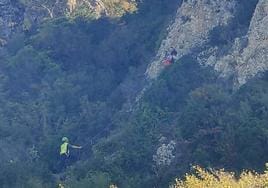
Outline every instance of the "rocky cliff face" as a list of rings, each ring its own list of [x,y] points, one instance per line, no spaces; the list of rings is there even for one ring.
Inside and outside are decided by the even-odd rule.
[[[253,77],[258,73],[268,70],[268,12],[268,1],[264,0],[260,0],[257,6],[249,28],[249,30],[246,36],[247,40],[247,45],[238,47],[234,44],[235,49],[233,53],[230,53],[234,62],[236,62],[234,69],[234,71],[237,75],[237,84],[240,85],[244,84],[249,79]],[[221,70],[220,65],[218,70]],[[222,63],[220,60],[218,64]],[[239,37],[237,40],[241,40]]]
[[[172,47],[176,48],[178,52],[178,58],[190,53],[197,48],[201,48],[208,42],[209,36],[210,31],[217,26],[221,26],[227,25],[233,16],[232,11],[234,8],[234,2],[218,0],[212,1],[208,1],[192,0],[190,1],[184,1],[181,7],[178,9],[175,21],[168,29],[169,31],[166,39],[162,43],[158,53],[155,61],[148,67],[147,73],[149,78],[156,78],[161,71],[164,67],[162,61],[164,58],[166,50],[167,51]]]
[[[255,75],[268,69],[268,32],[267,28],[268,24],[268,1],[264,0],[255,1],[251,1],[251,6],[242,7],[244,2],[237,0],[189,0],[183,2],[182,6],[178,9],[176,17],[173,24],[168,29],[168,34],[166,38],[162,43],[156,58],[149,66],[146,73],[149,79],[155,79],[164,68],[163,61],[166,52],[173,46],[178,52],[178,58],[187,55],[191,55],[195,57],[199,63],[205,66],[212,66],[219,72],[221,77],[228,79],[233,79],[234,86],[238,87],[244,84],[249,79],[255,76]],[[242,17],[246,14],[250,15],[247,17]]]
[[[246,2],[241,0],[185,0],[178,9],[176,17],[168,29],[168,34],[165,40],[163,40],[156,57],[147,69],[146,74],[149,80],[155,79],[164,68],[162,61],[167,51],[173,46],[178,52],[178,59],[185,55],[193,55],[201,65],[212,66],[219,72],[221,77],[233,80],[234,86],[240,86],[255,75],[268,69],[268,32],[267,28],[268,24],[268,1],[264,0],[250,0]],[[7,44],[8,40],[14,33],[29,29],[33,24],[37,24],[47,18],[53,18],[64,15],[79,14],[83,15],[86,8],[89,14],[92,10],[97,18],[102,15],[117,15],[113,8],[112,1],[98,0],[91,0],[87,1],[83,0],[51,1],[25,1],[21,2],[9,0],[0,0],[0,48]],[[122,10],[129,11],[135,10],[135,4],[130,3],[136,1],[118,0],[114,3],[121,3]],[[244,18],[248,24],[242,24],[239,20],[245,13],[250,15]],[[251,6],[243,6],[249,2],[252,2]]]
[[[218,57],[214,54],[209,57],[207,61],[208,64],[214,66],[216,71],[220,72],[221,76],[227,78],[233,75],[235,86],[240,86],[246,83],[248,79],[252,78],[257,74],[261,72],[266,71],[268,68],[267,60],[268,60],[267,52],[268,48],[268,33],[267,29],[268,23],[268,16],[267,18],[268,10],[268,2],[264,0],[260,0],[258,4],[252,17],[248,31],[246,35],[236,38],[235,39],[232,46],[226,55]]]

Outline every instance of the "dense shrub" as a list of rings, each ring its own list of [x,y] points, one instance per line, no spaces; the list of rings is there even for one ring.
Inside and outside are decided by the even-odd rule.
[[[185,179],[186,180],[182,180],[176,179],[176,183],[173,185],[169,187],[172,188],[197,188],[201,187],[212,188],[220,188],[224,187],[241,188],[248,188],[267,187],[268,183],[268,172],[266,168],[266,170],[263,174],[259,174],[255,172],[249,171],[243,171],[239,177],[236,177],[234,173],[232,172],[227,172],[222,169],[220,170],[206,170],[198,166],[192,168],[194,168],[194,173],[192,174],[186,174]]]

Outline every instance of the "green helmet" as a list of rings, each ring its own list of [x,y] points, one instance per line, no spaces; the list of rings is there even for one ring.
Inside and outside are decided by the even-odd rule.
[[[67,137],[63,137],[62,140],[62,142],[68,142],[69,141]]]

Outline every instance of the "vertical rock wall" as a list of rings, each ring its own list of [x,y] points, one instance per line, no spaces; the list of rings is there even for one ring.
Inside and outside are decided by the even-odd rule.
[[[150,65],[146,73],[149,78],[152,79],[156,78],[163,68],[162,61],[164,57],[165,53],[170,47],[174,47],[178,52],[179,58],[185,55],[190,53],[197,48],[201,48],[207,43],[209,36],[210,31],[217,26],[223,25],[227,25],[233,16],[233,12],[235,7],[235,1],[223,0],[216,0],[212,1],[206,0],[189,0],[183,2],[182,6],[178,9],[176,17],[174,23],[170,26],[169,31],[167,38],[163,41],[159,50],[156,58]]]
[[[240,62],[236,68],[237,76],[237,84],[240,85],[244,84],[249,79],[253,77],[258,73],[268,70],[268,0],[260,0],[256,8],[253,18],[252,18],[248,34],[247,35],[248,40],[248,44],[242,51],[238,59]]]
[[[199,63],[205,66],[212,66],[215,70],[219,72],[220,76],[227,79],[232,78],[235,87],[239,87],[244,84],[258,73],[268,70],[268,0],[259,0],[250,21],[250,25],[246,28],[247,32],[243,33],[239,36],[235,37],[231,40],[227,41],[228,45],[222,45],[218,40],[216,44],[211,43],[212,34],[218,28],[215,38],[220,38],[221,32],[225,32],[231,35],[235,32],[233,29],[239,30],[239,23],[237,23],[237,17],[242,15],[236,11],[243,5],[236,0],[189,0],[184,2],[178,10],[175,20],[168,30],[168,34],[165,40],[163,40],[156,57],[148,67],[146,74],[149,79],[155,79],[164,68],[162,61],[167,51],[172,47],[176,48],[179,54],[179,58],[185,55],[191,55],[195,57]],[[246,12],[251,10],[243,10]]]

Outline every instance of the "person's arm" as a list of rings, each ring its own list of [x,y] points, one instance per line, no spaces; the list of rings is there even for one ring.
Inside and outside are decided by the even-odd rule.
[[[81,149],[82,147],[83,146],[78,146],[69,144],[70,147],[76,149]]]

